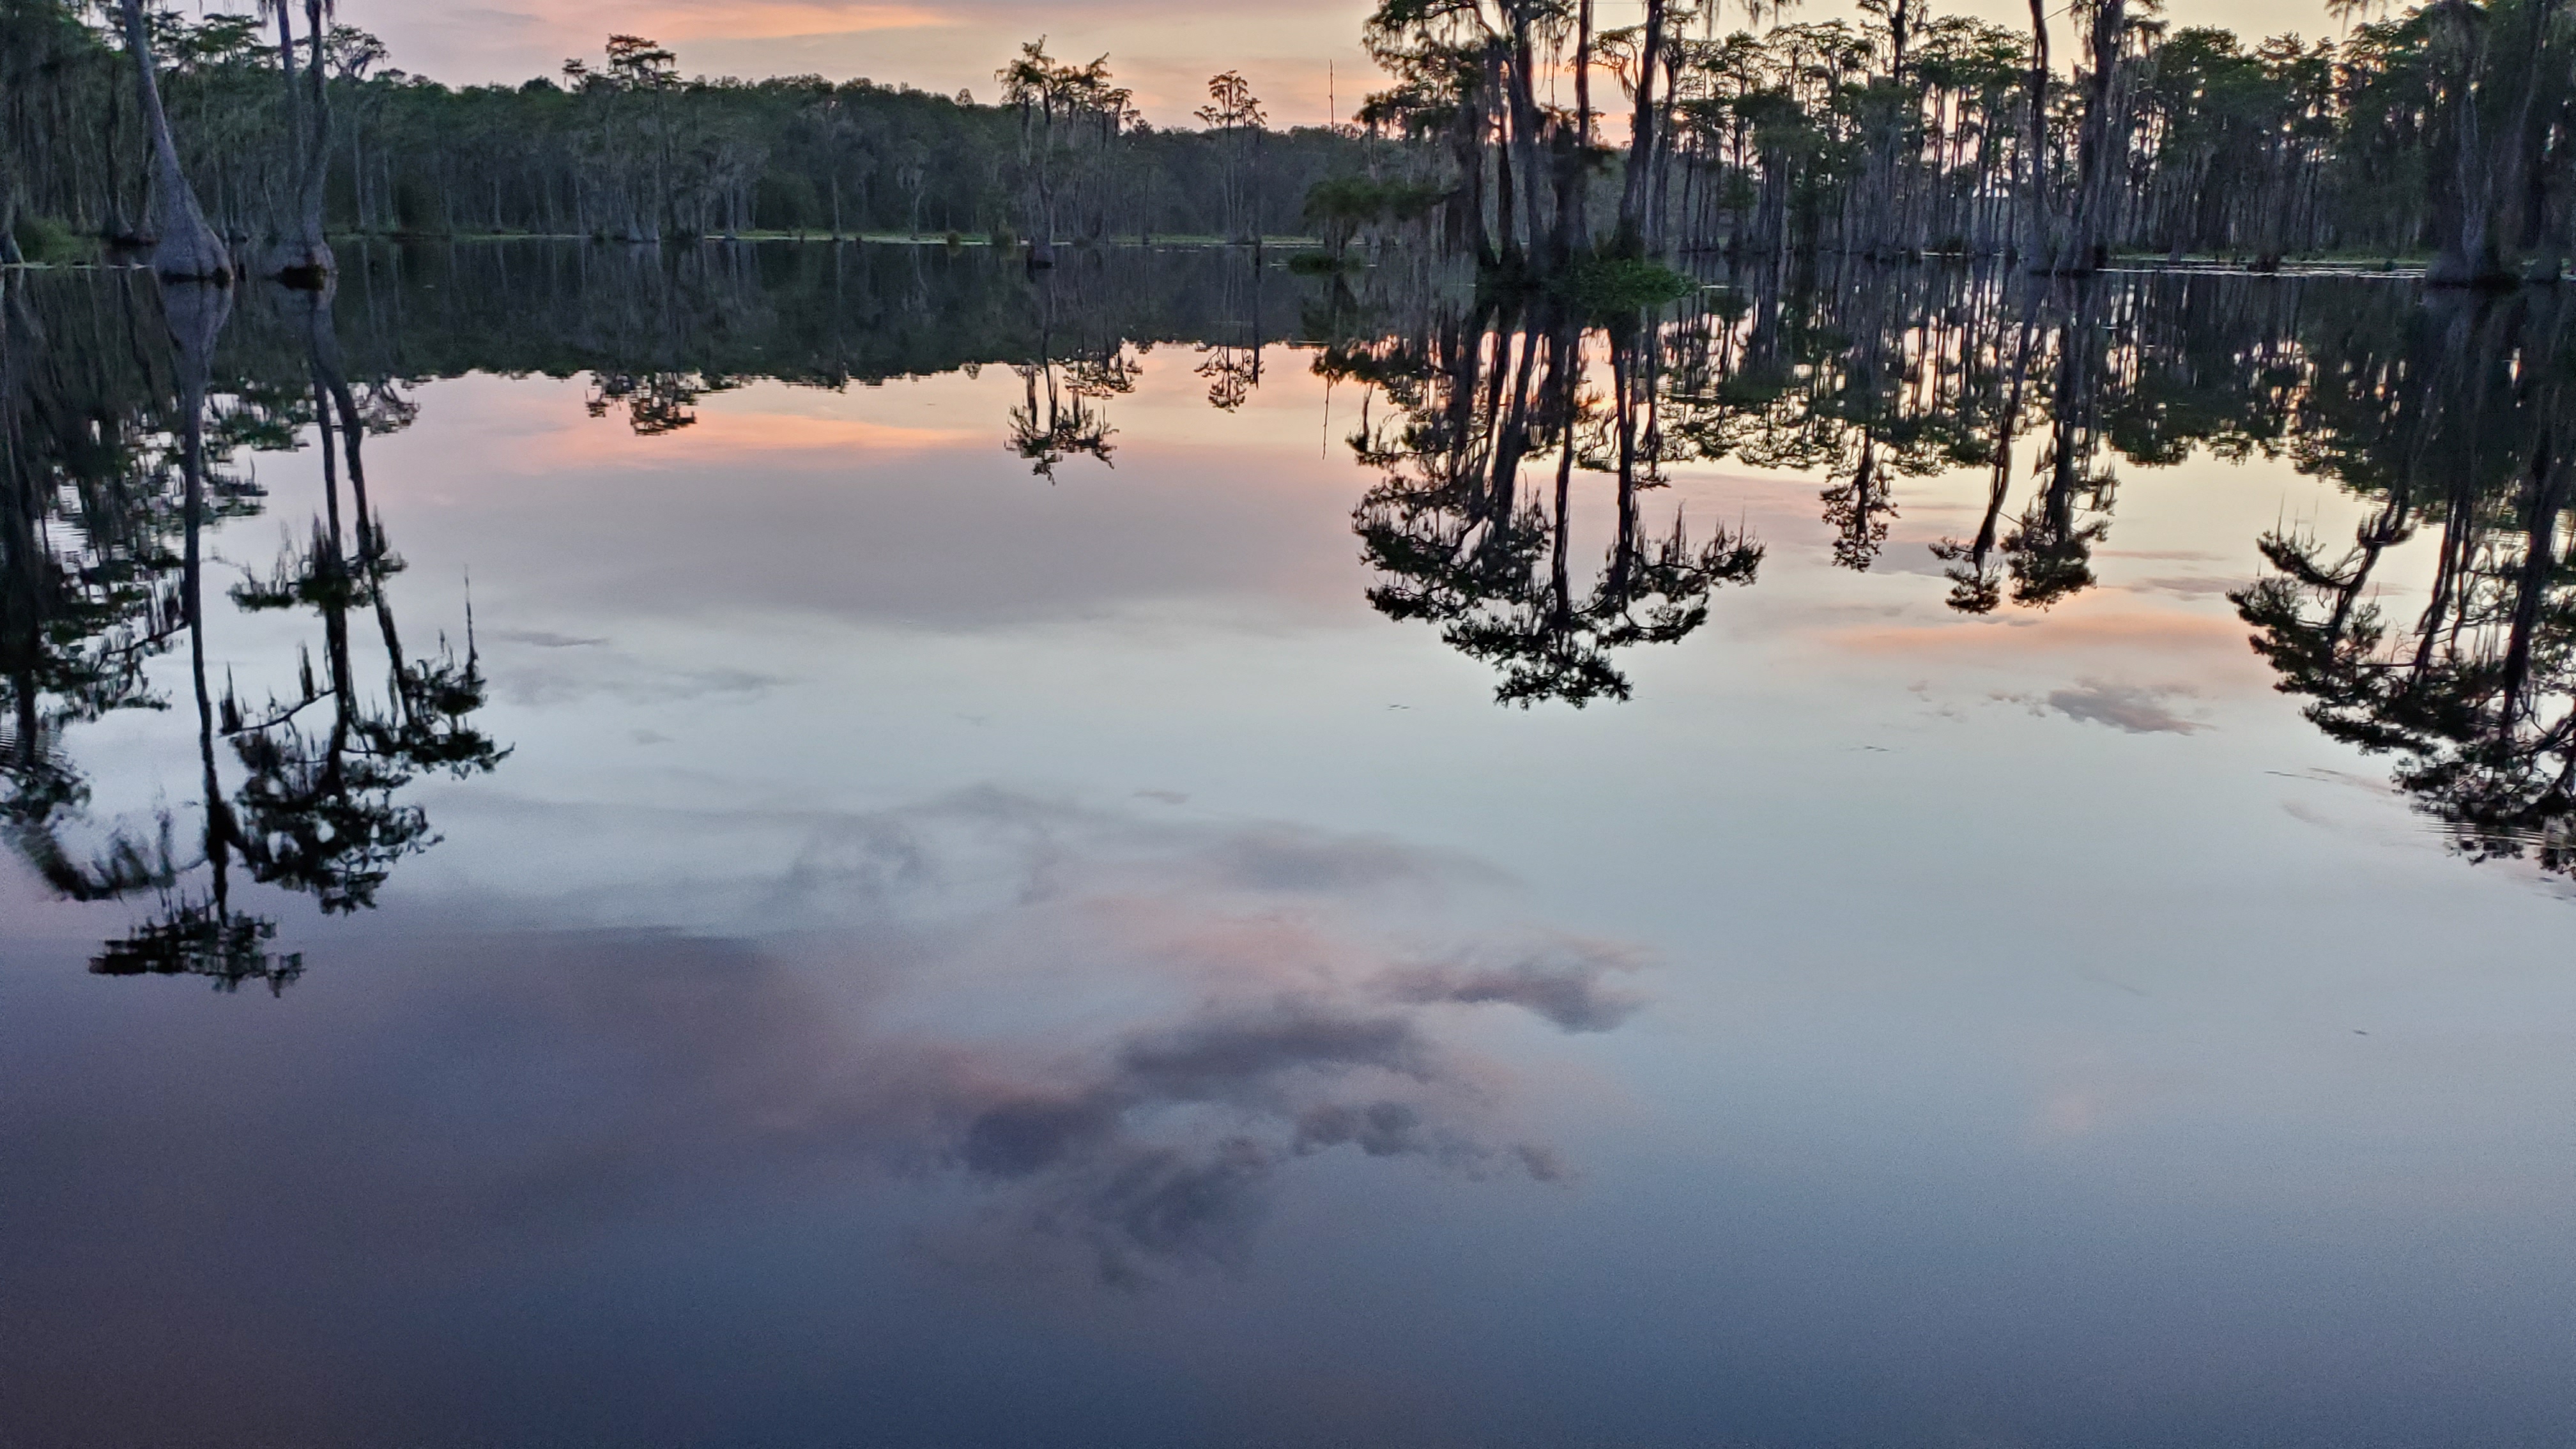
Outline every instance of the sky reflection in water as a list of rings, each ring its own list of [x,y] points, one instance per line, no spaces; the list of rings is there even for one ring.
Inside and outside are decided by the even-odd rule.
[[[351,596],[352,698],[400,715],[399,660],[448,657],[482,683],[454,720],[507,755],[394,790],[439,839],[391,861],[372,910],[324,919],[265,837],[234,851],[228,910],[261,915],[304,970],[277,998],[82,970],[160,895],[64,902],[17,855],[0,889],[7,990],[5,1397],[27,1442],[506,1440],[974,1443],[2543,1443],[2570,1422],[2567,892],[2517,761],[2441,744],[2410,798],[2488,812],[2450,834],[2276,687],[2288,669],[2347,717],[2433,739],[2432,701],[2493,698],[2506,646],[2408,695],[2363,694],[2343,625],[2375,602],[2389,649],[2444,585],[2513,599],[2513,453],[2554,397],[2450,391],[2434,416],[2481,418],[2494,459],[2414,427],[2416,400],[2339,412],[2267,372],[2296,350],[2356,374],[2411,347],[2476,365],[2482,326],[2544,356],[2554,315],[2444,317],[2384,282],[2112,282],[2092,301],[1952,293],[1934,271],[1828,279],[1804,301],[1756,286],[1712,377],[1588,336],[1558,575],[1549,320],[1534,322],[1522,490],[1492,508],[1494,426],[1519,384],[1439,380],[1497,345],[1452,299],[1381,273],[1349,291],[1207,254],[1078,264],[1048,284],[931,251],[710,251],[674,276],[595,252],[377,255],[335,301],[356,414],[407,425],[365,439],[362,465],[399,570]],[[333,716],[330,606],[242,613],[222,593],[329,514],[294,318],[246,294],[209,363],[216,437],[300,404],[303,450],[234,455],[268,492],[207,529],[209,697],[300,700],[299,648]],[[71,859],[170,816],[175,891],[204,893],[202,766],[183,629],[148,670],[167,700],[45,734],[92,795],[39,821]],[[1636,430],[1727,443],[1717,461],[1632,457],[1634,563],[1670,536],[1761,548],[1752,576],[1618,595],[1622,387]],[[45,281],[10,335],[38,404],[73,393],[88,328],[123,326],[111,282]],[[2524,687],[2523,731],[2563,716],[2563,605],[2544,592]],[[2022,329],[2034,328],[2000,509],[1986,465]],[[1943,329],[1974,344],[1954,384],[1899,362]],[[2129,287],[2157,287],[2172,336],[2141,334]],[[2069,365],[2070,317],[2109,339]],[[54,549],[108,549],[93,515]],[[213,734],[227,791],[249,759]],[[2241,440],[2288,419],[2282,457]],[[1538,702],[1496,707],[1518,668]]]

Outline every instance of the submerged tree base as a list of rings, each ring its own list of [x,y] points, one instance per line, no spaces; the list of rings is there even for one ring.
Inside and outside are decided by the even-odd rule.
[[[1295,275],[1333,275],[1364,270],[1366,264],[1355,257],[1334,255],[1326,252],[1306,251],[1290,257],[1285,268]]]

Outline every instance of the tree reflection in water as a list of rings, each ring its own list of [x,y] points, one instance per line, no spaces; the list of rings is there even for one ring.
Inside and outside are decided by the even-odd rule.
[[[477,371],[590,376],[589,406],[652,436],[688,426],[697,397],[760,375],[823,389],[998,364],[1015,370],[1004,443],[1039,475],[1116,451],[1109,405],[1131,391],[1156,344],[1186,343],[1216,409],[1245,407],[1265,378],[1266,306],[1328,384],[1364,393],[1347,445],[1368,476],[1352,514],[1371,604],[1492,668],[1504,704],[1628,699],[1625,650],[1680,641],[1707,622],[1722,587],[1756,580],[1767,548],[1739,528],[1692,529],[1654,497],[1684,465],[1801,472],[1822,484],[1819,564],[1901,574],[1909,479],[1983,477],[1973,527],[1928,543],[1952,609],[1969,616],[2050,609],[2094,587],[2120,476],[2201,456],[2281,458],[2375,505],[2348,547],[2285,528],[2259,541],[2270,574],[2234,598],[2262,653],[2330,735],[2399,758],[2397,780],[2477,858],[2519,855],[2573,869],[2571,629],[2565,305],[2550,293],[2428,299],[2402,282],[2164,274],[2049,280],[1993,269],[1822,260],[1728,275],[1668,306],[1586,317],[1553,298],[1476,296],[1418,258],[1306,278],[1255,272],[1238,253],[1077,253],[1044,274],[920,249],[711,247],[674,252],[503,246],[374,254],[344,318],[331,295],[165,288],[119,273],[0,282],[0,404],[7,463],[0,505],[0,829],[54,891],[72,899],[157,899],[158,911],[100,955],[98,969],[285,983],[299,963],[270,953],[275,928],[236,902],[237,875],[355,911],[435,835],[408,789],[426,773],[489,771],[505,754],[474,722],[487,690],[472,639],[408,653],[391,590],[403,567],[369,491],[365,443],[410,421],[406,380]],[[322,508],[273,567],[229,590],[239,608],[303,615],[312,632],[292,684],[252,700],[211,664],[204,534],[264,506],[233,460],[310,434],[321,440]],[[125,710],[165,707],[146,674],[185,637],[198,715],[199,802],[146,823],[98,817],[65,732]],[[2421,575],[2428,594],[2395,618],[2379,591]]]
[[[1114,328],[1103,331],[1097,309],[1085,307],[1078,292],[1068,303],[1077,321],[1070,342],[1060,337],[1058,278],[1053,268],[1032,274],[1036,320],[1036,356],[1014,367],[1024,386],[1024,400],[1010,411],[1009,448],[1032,466],[1033,474],[1055,482],[1057,466],[1084,455],[1110,465],[1115,431],[1107,421],[1100,401],[1132,391],[1137,370],[1122,338]],[[1079,284],[1070,277],[1060,284],[1072,292]]]
[[[2565,303],[2552,291],[2499,297],[2441,296],[2401,324],[2395,337],[2353,332],[2316,359],[2317,386],[2301,422],[2307,464],[2379,506],[2340,550],[2305,530],[2279,529],[2260,540],[2273,572],[2233,598],[2285,691],[2310,698],[2305,715],[2331,736],[2399,759],[2394,778],[2472,859],[2530,858],[2547,871],[2576,872],[2576,571],[2568,559],[2572,450],[2569,385],[2576,363]],[[2393,619],[2375,596],[2378,577],[2412,545],[2432,577],[2421,610]]]
[[[494,768],[505,753],[469,722],[487,695],[470,631],[461,661],[442,634],[435,658],[405,655],[386,584],[405,565],[391,550],[368,494],[362,448],[371,421],[359,411],[332,328],[330,292],[292,294],[287,305],[301,311],[324,481],[324,508],[303,545],[279,559],[267,579],[245,579],[230,594],[245,611],[312,609],[320,622],[324,669],[318,679],[308,646],[294,695],[247,711],[228,687],[221,707],[222,729],[248,774],[237,793],[239,841],[257,879],[313,895],[327,914],[368,907],[396,862],[435,843],[425,813],[397,795],[422,772],[443,768],[460,777]],[[349,615],[359,609],[372,614],[386,662],[383,697],[372,701],[359,682]],[[307,710],[325,704],[325,724],[307,728]],[[349,494],[343,517],[343,467]]]
[[[1762,547],[1723,527],[1707,542],[1694,544],[1677,509],[1668,528],[1646,528],[1640,494],[1664,486],[1658,467],[1666,456],[1653,334],[1626,318],[1600,329],[1553,299],[1536,299],[1508,308],[1490,301],[1414,334],[1345,341],[1321,353],[1315,368],[1329,379],[1365,381],[1392,405],[1387,416],[1368,410],[1349,442],[1363,464],[1383,474],[1353,512],[1365,559],[1378,575],[1367,598],[1390,618],[1435,623],[1450,646],[1497,669],[1500,702],[1625,700],[1632,691],[1611,650],[1681,639],[1706,620],[1708,594],[1721,583],[1751,583],[1762,559]],[[1598,572],[1578,584],[1571,559],[1576,471],[1612,476],[1608,545]],[[1529,486],[1524,472],[1544,469],[1547,487]]]
[[[1428,324],[1352,328],[1323,351],[1317,371],[1367,386],[1393,408],[1352,439],[1363,465],[1384,475],[1355,513],[1379,610],[1437,624],[1453,647],[1497,666],[1506,703],[1628,697],[1612,648],[1679,639],[1704,619],[1712,586],[1752,579],[1761,546],[1727,533],[1695,547],[1678,528],[1641,546],[1636,501],[1667,462],[1724,460],[1820,475],[1832,564],[1868,570],[1886,550],[1898,479],[1973,468],[1990,479],[1976,531],[1932,544],[1959,613],[2050,608],[2096,585],[2092,559],[2111,528],[2117,461],[2155,469],[2193,455],[2281,457],[2380,506],[2340,553],[2299,529],[2259,540],[2272,574],[2232,596],[2285,691],[2310,697],[2309,717],[2338,740],[2401,757],[2394,779],[2474,858],[2529,857],[2550,871],[2576,871],[2576,566],[2571,566],[2568,383],[2576,364],[2564,303],[2552,292],[2424,299],[2406,286],[2172,275],[2051,282],[2004,272],[1856,264],[1707,291],[1671,311],[1588,332],[1546,302],[1460,307]],[[1617,477],[1610,557],[1596,582],[1578,590],[1566,570],[1570,477],[1580,469]],[[2418,615],[2398,625],[2374,602],[2386,555],[2429,533],[2429,591]],[[1523,468],[1553,460],[1554,493],[1524,491]],[[2019,467],[2030,471],[2022,506],[2012,507]]]
[[[227,991],[255,979],[278,991],[302,972],[301,956],[271,952],[275,921],[234,905],[235,863],[255,881],[311,894],[326,913],[370,906],[393,864],[435,842],[425,815],[398,793],[425,771],[488,772],[507,754],[469,723],[486,692],[470,637],[461,660],[443,638],[435,657],[405,655],[386,581],[401,568],[367,492],[363,439],[408,423],[410,404],[381,384],[362,408],[339,354],[330,294],[262,290],[238,302],[228,287],[110,278],[122,307],[71,305],[63,320],[93,333],[116,317],[127,324],[123,347],[53,346],[22,281],[8,282],[6,334],[0,336],[0,403],[7,414],[5,543],[0,543],[0,663],[11,705],[5,814],[10,841],[59,895],[89,902],[153,895],[159,908],[93,959],[100,975],[201,975]],[[246,711],[227,677],[219,692],[209,663],[205,534],[217,522],[258,511],[260,490],[221,471],[237,447],[291,447],[308,421],[318,433],[324,470],[324,512],[269,578],[240,583],[230,594],[244,610],[311,607],[321,623],[322,671],[306,646],[295,696]],[[200,787],[192,850],[180,847],[179,812],[160,811],[151,827],[91,818],[89,786],[59,744],[64,728],[122,708],[163,708],[144,667],[184,632],[188,641]],[[351,640],[351,612],[371,614],[388,663],[381,701],[360,683]],[[216,347],[238,305],[262,312],[217,400]],[[135,320],[157,298],[168,339],[157,347]],[[240,782],[227,791],[218,743],[229,745]],[[101,842],[82,855],[67,839],[85,833]],[[317,705],[329,723],[310,728],[302,717]]]
[[[1447,320],[1350,331],[1325,348],[1316,370],[1381,392],[1395,415],[1370,422],[1352,444],[1364,465],[1385,475],[1356,512],[1365,555],[1380,577],[1369,598],[1391,617],[1434,621],[1454,647],[1497,666],[1501,701],[1627,699],[1630,687],[1611,650],[1680,639],[1704,622],[1717,586],[1755,581],[1764,545],[1725,527],[1694,544],[1677,512],[1669,529],[1641,523],[1641,494],[1664,485],[1669,464],[1726,462],[1819,476],[1832,564],[1858,572],[1878,564],[1898,514],[1897,481],[1974,468],[1991,475],[1987,507],[1973,538],[1936,543],[1959,612],[2049,607],[2093,585],[2092,552],[2107,534],[2113,491],[2104,442],[2116,332],[2139,316],[2137,296],[2108,284],[2033,281],[2010,272],[1849,264],[1801,276],[1764,275],[1704,290],[1673,308],[1584,320],[1549,298],[1452,309]],[[1610,543],[1597,579],[1578,588],[1567,566],[1576,472],[1611,475]],[[2047,428],[2027,505],[2010,516],[2018,438],[2038,416]],[[1553,488],[1523,497],[1523,467],[1553,463]]]

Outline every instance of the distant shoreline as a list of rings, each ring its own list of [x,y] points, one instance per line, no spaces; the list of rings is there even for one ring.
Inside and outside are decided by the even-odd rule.
[[[671,239],[625,240],[569,233],[462,231],[458,232],[344,233],[332,237],[334,244],[485,244],[515,242],[575,243],[630,247],[691,246],[730,244],[864,245],[993,250],[1025,246],[1025,238],[997,242],[990,234],[914,235],[902,233],[856,233],[840,236],[774,231],[749,231]],[[2429,256],[2285,258],[2269,269],[2230,257],[2188,256],[2176,260],[2154,252],[2112,256],[2103,273],[2164,273],[2260,276],[2324,276],[2421,280],[2430,266]],[[1323,239],[1310,236],[1265,236],[1258,245],[1201,235],[1173,235],[1141,240],[1131,236],[1082,241],[1058,240],[1057,248],[1070,251],[1175,250],[1316,251],[1324,248]],[[1927,252],[1915,257],[1889,261],[1885,265],[1992,265],[2006,261],[1994,256],[1975,257],[1957,252]],[[145,265],[141,260],[0,263],[9,270],[120,269]],[[2533,279],[2521,285],[2557,285],[2552,279]]]

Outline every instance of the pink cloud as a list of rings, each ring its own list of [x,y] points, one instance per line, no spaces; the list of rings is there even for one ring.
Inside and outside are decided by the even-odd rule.
[[[749,455],[858,453],[881,454],[984,445],[985,436],[967,430],[909,426],[867,420],[765,412],[698,411],[696,422],[673,432],[647,436],[637,434],[612,412],[609,419],[567,418],[561,426],[514,449],[513,458],[540,472],[564,466],[663,465],[738,462]]]
[[[594,56],[611,32],[641,34],[673,46],[685,73],[749,77],[809,74],[907,84],[944,94],[967,88],[986,101],[995,96],[994,73],[1023,42],[1044,35],[1055,54],[1084,58],[1104,54],[1157,125],[1189,125],[1209,74],[1237,68],[1251,78],[1276,124],[1309,124],[1348,114],[1377,77],[1359,42],[1366,0],[1339,0],[1299,7],[1180,0],[1116,0],[1112,3],[1042,5],[1023,0],[750,0],[655,0],[638,6],[597,0],[503,0],[465,8],[397,5],[390,0],[343,0],[342,19],[384,36],[399,67],[451,84],[508,83],[555,72],[567,56]]]
[[[669,3],[638,8],[602,7],[602,15],[626,17],[623,23],[663,38],[682,40],[703,38],[756,39],[796,36],[859,34],[889,30],[949,27],[965,23],[955,12],[919,5],[874,3],[836,4],[805,0],[786,0],[782,3],[733,4]]]

